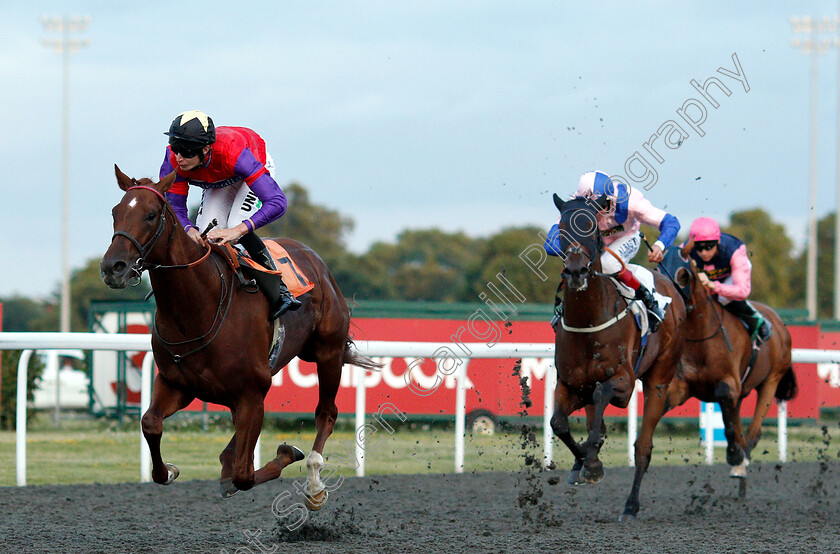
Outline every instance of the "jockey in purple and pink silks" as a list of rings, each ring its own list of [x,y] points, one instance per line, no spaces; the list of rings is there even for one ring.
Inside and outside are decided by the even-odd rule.
[[[572,198],[598,198],[605,194],[610,200],[610,206],[606,213],[598,213],[597,219],[603,242],[627,264],[638,253],[641,243],[640,228],[643,223],[658,228],[661,233],[648,255],[648,260],[657,264],[663,259],[663,252],[672,245],[681,226],[676,217],[652,205],[639,190],[620,182],[613,182],[607,174],[593,170],[582,175],[577,189]],[[636,299],[642,300],[651,316],[650,323],[652,332],[656,331],[664,318],[664,314],[653,295],[628,268],[624,267],[609,253],[604,252],[601,257],[602,272],[610,274],[636,292]],[[549,255],[558,256],[560,251],[558,221],[550,230],[544,248]]]
[[[160,171],[161,178],[175,171],[177,176],[166,196],[187,234],[197,243],[206,245],[199,229],[204,229],[215,218],[221,226],[207,233],[207,240],[220,244],[238,241],[256,262],[271,270],[277,270],[276,265],[255,230],[281,217],[286,211],[287,199],[273,177],[274,165],[263,140],[256,132],[244,127],[216,127],[210,117],[202,112],[193,110],[181,113],[173,121],[168,132],[169,142]],[[275,319],[288,310],[297,310],[302,304],[282,285],[283,292],[277,306],[272,306],[271,318]],[[187,196],[190,184],[204,190],[195,226],[189,219],[187,209]]]
[[[770,338],[772,331],[771,324],[746,300],[751,292],[751,265],[745,244],[735,236],[721,232],[719,224],[713,218],[699,217],[692,223],[689,233],[689,239],[694,241],[690,255],[700,269],[699,280],[713,294],[717,295],[720,303],[745,323],[753,340],[761,344]]]

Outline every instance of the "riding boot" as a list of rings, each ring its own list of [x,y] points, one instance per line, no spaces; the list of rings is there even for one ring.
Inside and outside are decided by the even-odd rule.
[[[653,295],[644,285],[640,284],[638,289],[635,292],[635,298],[638,300],[642,300],[650,316],[649,319],[649,325],[652,333],[656,332],[661,324],[664,320],[665,314],[659,306],[658,303]]]
[[[267,248],[260,238],[251,231],[239,239],[240,242],[255,262],[272,271],[277,271],[277,267],[269,253]],[[277,275],[279,297],[271,308],[270,320],[276,319],[287,311],[293,311],[299,309],[303,304],[292,295],[283,281],[281,275]]]
[[[761,313],[757,310],[747,301],[742,300],[740,301],[731,301],[726,304],[725,308],[738,317],[747,327],[751,340],[755,340],[759,346],[767,341],[770,337],[772,333],[772,326],[771,322],[765,319]]]

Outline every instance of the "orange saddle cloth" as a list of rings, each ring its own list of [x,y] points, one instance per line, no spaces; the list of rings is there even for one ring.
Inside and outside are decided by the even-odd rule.
[[[314,288],[314,284],[307,278],[284,248],[273,240],[263,240],[278,268],[277,272],[268,270],[248,257],[242,256],[241,261],[247,263],[248,266],[265,273],[281,275],[283,281],[293,296],[298,297]]]

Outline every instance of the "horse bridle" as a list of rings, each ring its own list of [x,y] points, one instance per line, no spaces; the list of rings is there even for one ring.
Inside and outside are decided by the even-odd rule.
[[[121,230],[115,231],[112,237],[112,244],[116,237],[121,236],[130,241],[138,251],[140,256],[132,265],[130,270],[133,274],[129,279],[128,286],[135,286],[139,285],[143,271],[155,269],[170,269],[191,268],[207,259],[211,251],[209,245],[205,254],[199,259],[191,263],[174,265],[148,264],[146,258],[156,245],[166,226],[166,215],[170,211],[170,207],[162,193],[152,187],[143,185],[135,185],[125,190],[143,189],[153,192],[162,202],[162,208],[157,227],[151,239],[144,246],[130,233]],[[177,221],[173,213],[173,231],[169,236],[166,247],[167,251],[174,237],[174,232]]]
[[[180,363],[183,358],[203,349],[213,342],[220,330],[232,303],[233,295],[233,287],[228,287],[219,263],[215,258],[211,258],[220,274],[221,281],[220,296],[214,319],[209,329],[200,336],[183,341],[167,341],[160,335],[155,320],[152,326],[152,333],[160,342],[162,346],[172,357],[176,364]],[[128,232],[122,231],[116,231],[112,236],[112,241],[118,236],[122,236],[129,240],[137,249],[140,256],[130,269],[135,275],[130,278],[129,284],[134,287],[139,283],[143,271],[158,269],[186,269],[191,268],[205,261],[210,255],[212,248],[208,245],[207,252],[198,260],[185,264],[169,265],[149,264],[144,260],[154,248],[161,236],[166,225],[166,214],[170,211],[170,207],[163,194],[151,187],[143,185],[135,185],[125,190],[144,189],[153,192],[161,199],[163,206],[156,230],[151,239],[144,246]],[[198,346],[183,354],[176,354],[172,351],[172,347],[182,346],[194,342],[202,342]],[[170,235],[167,244],[167,251],[174,236],[177,220],[172,213],[173,221],[173,231]]]

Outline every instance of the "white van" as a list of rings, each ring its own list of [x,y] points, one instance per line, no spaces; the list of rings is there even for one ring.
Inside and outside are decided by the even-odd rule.
[[[33,392],[33,401],[30,405],[37,409],[56,408],[56,398],[58,398],[60,408],[77,409],[86,409],[89,405],[89,378],[85,372],[73,369],[69,364],[59,367],[65,358],[71,358],[82,360],[86,357],[82,350],[44,350],[35,352],[43,361],[45,365],[44,370]]]

